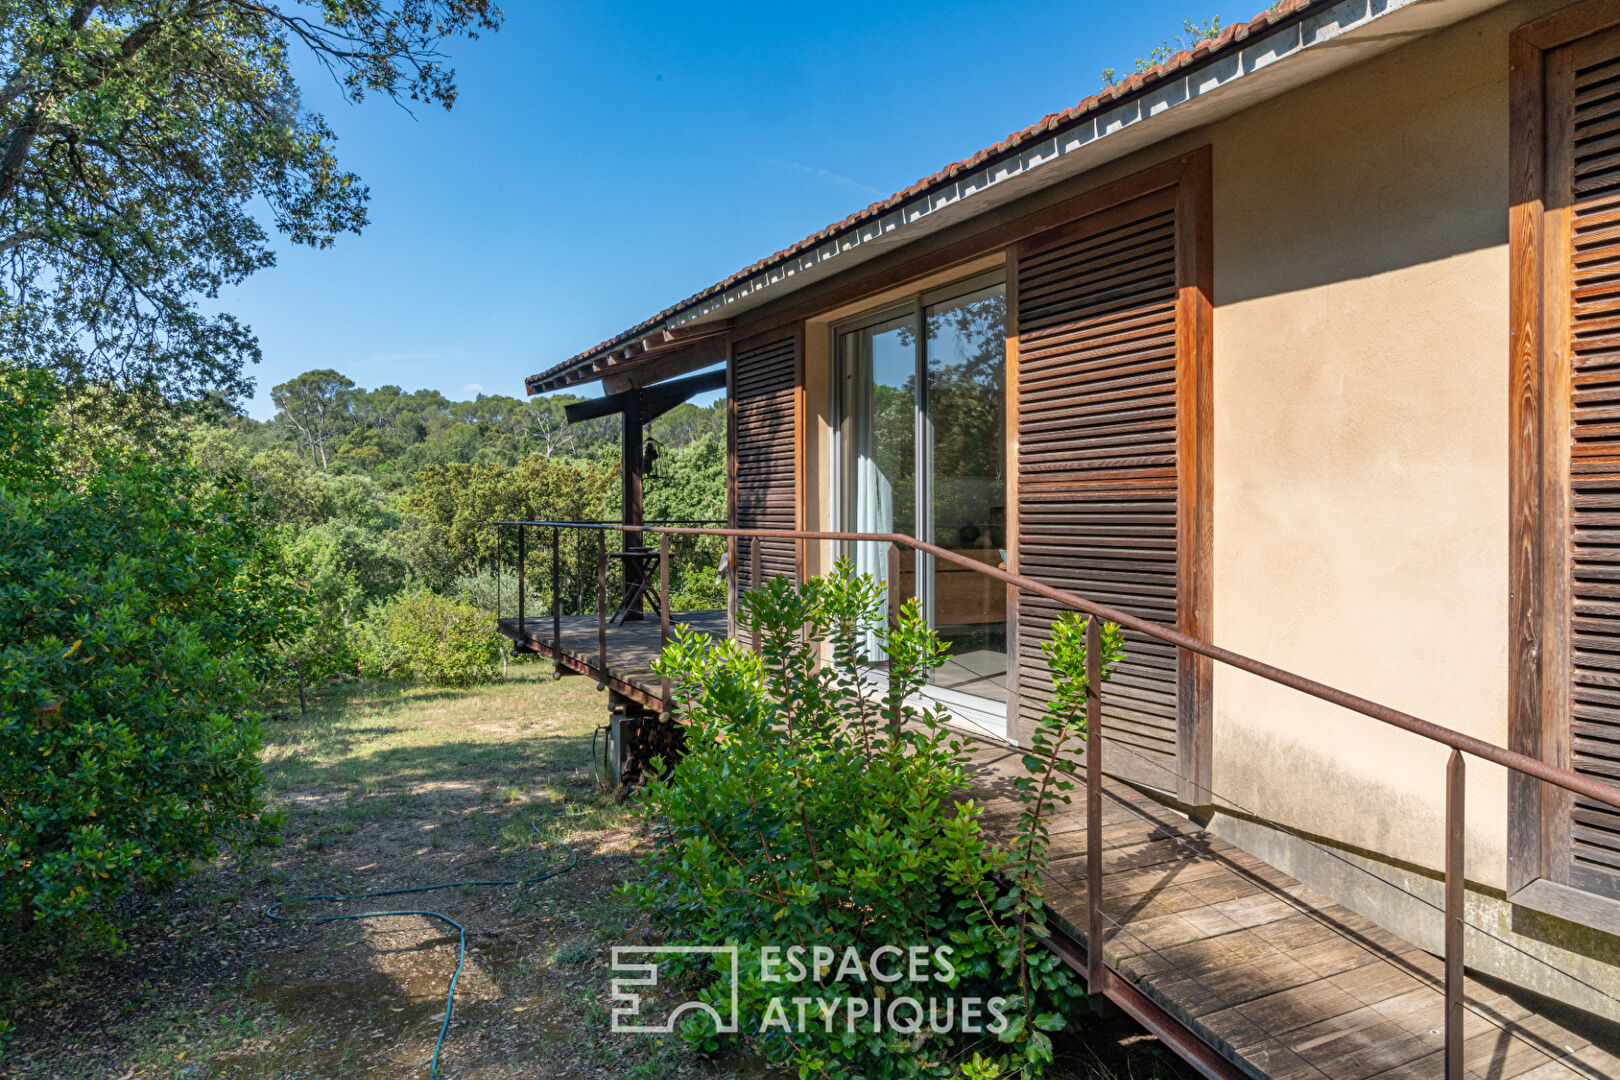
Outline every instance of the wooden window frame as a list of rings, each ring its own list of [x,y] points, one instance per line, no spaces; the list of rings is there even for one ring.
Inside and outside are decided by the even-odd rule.
[[[924,251],[840,275],[798,299],[767,307],[758,317],[741,316],[732,348],[793,328],[800,338],[800,424],[804,416],[804,324],[886,292],[907,289],[913,284],[1000,252],[1006,257],[1008,274],[1007,416],[1009,569],[1018,570],[1017,533],[1017,416],[1018,314],[1014,265],[1019,243],[1158,191],[1175,190],[1178,228],[1190,240],[1178,250],[1178,351],[1184,368],[1177,374],[1190,405],[1177,456],[1190,465],[1182,472],[1178,527],[1186,541],[1178,570],[1182,600],[1177,629],[1207,639],[1213,628],[1212,353],[1213,331],[1213,251],[1212,150],[1207,143],[1117,180],[1023,213],[1014,204],[991,211],[979,231],[949,229],[938,238],[919,241]],[[1212,660],[1184,655],[1178,672],[1180,772],[1178,799],[1190,807],[1212,805]],[[1009,647],[1009,701],[1017,695],[1015,650]],[[802,517],[806,465],[801,431],[799,477]],[[1017,637],[1017,605],[1009,602],[1009,641]],[[1016,710],[1009,708],[1009,736],[1015,735]],[[728,442],[734,479],[734,434]],[[734,483],[727,498],[734,515]]]
[[[1560,329],[1567,319],[1568,281],[1561,254],[1554,260],[1548,248],[1566,238],[1569,207],[1548,207],[1546,57],[1549,52],[1620,24],[1620,0],[1589,0],[1520,27],[1510,35],[1510,242],[1510,550],[1509,745],[1515,751],[1564,767],[1569,761],[1568,682],[1545,674],[1568,666],[1568,570],[1560,553],[1566,549],[1569,523],[1568,405],[1568,360]],[[1510,770],[1506,890],[1512,903],[1613,932],[1620,932],[1620,900],[1570,886],[1568,830],[1570,794]]]

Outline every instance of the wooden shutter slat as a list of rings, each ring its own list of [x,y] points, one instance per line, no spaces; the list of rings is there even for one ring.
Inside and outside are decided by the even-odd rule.
[[[800,370],[797,339],[791,336],[734,350],[732,377],[736,524],[738,528],[790,530],[797,528],[799,496],[798,402]],[[760,540],[761,579],[798,575],[797,545],[793,540],[771,539]],[[752,538],[738,538],[736,571],[739,588],[750,588],[758,584],[752,581]]]
[[[1167,625],[1176,625],[1179,602],[1177,311],[1177,230],[1173,209],[1162,209],[1018,259],[1018,563],[1020,572],[1048,584]],[[1177,650],[1128,632],[1125,658],[1104,696],[1104,724],[1113,740],[1135,753],[1109,753],[1108,767],[1157,787],[1176,789],[1179,700]],[[1042,647],[1064,607],[1025,593],[1019,598],[1018,635],[1019,706],[1026,724],[1036,723],[1053,690]]]
[[[1615,463],[1620,457],[1620,58],[1610,37],[1606,54],[1573,70],[1570,105],[1548,136],[1564,145],[1557,158],[1568,172],[1552,179],[1568,193],[1569,217],[1564,271],[1568,281],[1568,413],[1569,468],[1565,493],[1569,510],[1563,565],[1568,589],[1570,650],[1564,688],[1569,700],[1568,766],[1579,774],[1613,783],[1620,782],[1620,480]],[[1620,897],[1620,815],[1578,798],[1567,800],[1566,819],[1571,882]]]

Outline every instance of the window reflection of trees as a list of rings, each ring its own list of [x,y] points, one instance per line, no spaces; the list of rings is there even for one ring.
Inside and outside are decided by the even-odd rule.
[[[932,422],[935,531],[936,543],[953,548],[1005,548],[1004,528],[1005,458],[1004,448],[1005,296],[999,292],[932,309],[927,321],[928,408]]]

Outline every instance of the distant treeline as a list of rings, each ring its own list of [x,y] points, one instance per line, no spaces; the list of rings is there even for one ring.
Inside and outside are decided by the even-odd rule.
[[[240,416],[194,427],[189,438],[198,463],[215,475],[242,474],[258,494],[257,512],[286,580],[307,598],[308,624],[288,656],[306,675],[362,669],[378,627],[392,625],[384,608],[427,592],[492,614],[499,595],[514,603],[513,537],[499,538],[489,523],[501,519],[615,520],[620,512],[620,420],[616,416],[569,426],[563,412],[575,395],[529,398],[483,395],[472,401],[453,401],[434,390],[364,389],[334,370],[307,372],[272,389],[277,414],[264,423]],[[647,434],[661,459],[644,487],[647,517],[716,520],[725,518],[725,403],[682,405],[649,425]],[[717,605],[719,543],[707,540],[684,540],[675,572],[679,603],[692,607]],[[595,604],[594,562],[572,557],[561,582],[565,609],[582,610]],[[527,581],[534,611],[550,607],[550,581],[536,560]]]
[[[272,399],[279,410],[270,421],[261,423],[242,416],[225,421],[235,446],[254,451],[275,447],[298,450],[319,470],[367,474],[388,488],[398,488],[424,467],[454,464],[513,464],[529,456],[585,462],[616,460],[620,451],[621,418],[612,416],[570,425],[563,414],[567,405],[587,399],[570,394],[523,398],[481,394],[472,401],[452,401],[435,389],[407,392],[392,384],[366,390],[332,369],[309,371],[272,389]],[[668,449],[680,448],[709,434],[724,438],[725,413],[723,400],[703,408],[684,403],[648,426],[648,438]]]

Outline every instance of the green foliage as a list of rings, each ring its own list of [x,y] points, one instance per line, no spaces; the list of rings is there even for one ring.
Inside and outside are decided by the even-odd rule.
[[[580,467],[533,456],[510,467],[459,464],[430,468],[418,473],[402,501],[405,529],[402,548],[425,583],[445,588],[458,574],[490,568],[496,559],[498,540],[509,545],[501,554],[502,565],[515,566],[515,536],[510,528],[499,535],[490,523],[499,520],[596,520],[602,518],[608,491],[617,486],[616,463]],[[594,609],[596,590],[595,537],[572,535],[567,538],[570,556],[562,585],[567,611]],[[550,606],[549,561],[546,573],[540,573],[540,551],[531,547],[530,590]],[[544,539],[533,529],[528,538],[537,545]],[[588,559],[581,549],[586,544],[592,549]]]
[[[1217,37],[1223,28],[1222,20],[1216,15],[1200,23],[1187,18],[1183,24],[1183,32],[1153,48],[1146,57],[1138,57],[1134,62],[1134,73],[1144,73],[1169,60],[1178,52],[1192,49],[1202,42]],[[1100,73],[1105,86],[1115,86],[1120,82],[1117,69],[1107,68]]]
[[[502,16],[491,0],[348,0],[318,4],[249,0],[180,4],[165,0],[32,0],[0,6],[0,251],[6,252],[7,272],[0,280],[0,355],[52,372],[68,385],[101,384],[186,401],[214,394],[233,401],[251,388],[241,369],[259,355],[251,330],[227,314],[208,315],[197,304],[275,261],[269,236],[252,211],[265,207],[275,229],[296,243],[322,248],[366,224],[367,189],[336,159],[334,134],[320,115],[303,108],[293,72],[297,52],[310,56],[336,76],[354,101],[369,93],[451,105],[457,89],[442,61],[444,40],[497,28]]]
[[[722,432],[709,430],[691,442],[665,451],[657,465],[658,476],[645,481],[645,516],[648,521],[699,521],[722,525],[727,521],[726,492],[726,442]],[[726,606],[726,586],[718,571],[726,542],[720,537],[673,536],[671,540],[672,601],[675,611],[715,609]]]
[[[298,664],[306,677],[353,670],[358,658],[355,632],[369,605],[402,587],[409,570],[377,534],[340,518],[309,528],[281,527],[276,533],[281,571],[306,599],[308,619],[302,633],[287,646],[288,659]]]
[[[133,885],[162,889],[225,845],[262,840],[276,823],[258,795],[260,727],[252,701],[299,620],[294,594],[269,572],[272,557],[257,523],[251,488],[233,473],[210,479],[189,463],[157,461],[88,432],[67,441],[52,421],[53,386],[41,376],[0,371],[0,503],[0,682],[0,916],[42,935],[117,943],[111,904]]]
[[[886,632],[887,676],[880,684],[861,660],[868,632],[885,627],[883,587],[841,562],[832,575],[796,587],[780,578],[743,597],[744,621],[762,635],[762,652],[680,629],[656,667],[673,679],[688,735],[685,754],[666,779],[649,782],[641,806],[661,839],[625,893],[668,925],[673,944],[742,946],[737,989],[742,1029],[769,1060],[796,1063],[800,1076],[951,1076],[970,1050],[979,1051],[979,1076],[1012,1070],[1035,1076],[1052,1054],[1048,1032],[1060,1028],[1076,987],[1054,956],[1018,934],[1020,923],[1039,916],[1039,899],[1026,892],[1009,902],[992,877],[1016,868],[982,833],[977,805],[961,800],[969,777],[965,747],[944,730],[942,711],[915,707],[914,698],[945,653],[912,600]],[[764,948],[830,946],[841,959],[852,946],[863,962],[881,946],[948,950],[948,975],[936,962],[880,987],[831,970],[797,983],[771,982],[762,966]],[[857,997],[939,1003],[1006,997],[1009,1022],[989,1036],[959,1030],[907,1032],[851,1018],[839,1001]],[[774,999],[805,997],[838,1009],[830,1029],[813,1019],[803,1030],[767,1025]],[[692,1012],[681,1031],[692,1044],[713,1049],[719,1042],[707,1018]],[[700,995],[713,1005],[730,1004],[730,967],[721,963]]]
[[[528,399],[481,395],[476,401],[452,402],[436,391],[403,392],[399,387],[359,388],[337,371],[308,371],[275,389],[281,412],[268,424],[241,418],[192,426],[188,445],[210,472],[245,474],[259,492],[261,521],[273,526],[283,575],[309,598],[311,621],[285,652],[309,676],[354,669],[362,612],[412,585],[479,606],[492,620],[499,599],[507,616],[516,612],[516,533],[498,534],[490,523],[503,518],[593,520],[618,517],[618,420],[567,425],[563,412],[570,395]],[[724,404],[702,407],[681,405],[649,426],[649,437],[662,440],[664,457],[645,487],[647,517],[723,521],[725,514]],[[722,607],[726,588],[717,571],[725,542],[715,538],[679,537],[672,541],[672,590],[677,611]],[[563,606],[569,614],[596,610],[597,542],[593,535],[569,531],[561,539]],[[551,605],[550,534],[544,530],[528,531],[527,611],[538,616]],[[610,598],[618,599],[620,562],[610,562]]]
[[[1086,734],[1085,704],[1090,683],[1087,668],[1088,649],[1086,639],[1088,619],[1068,611],[1053,622],[1048,640],[1042,645],[1053,677],[1054,692],[1033,734],[1022,764],[1030,775],[1014,781],[1022,809],[1013,845],[1013,861],[1008,875],[1010,886],[1000,903],[1014,905],[1041,896],[1041,871],[1046,867],[1049,836],[1046,819],[1054,805],[1070,805],[1075,784],[1064,771],[1071,747]],[[1124,655],[1123,635],[1118,624],[1104,623],[1100,628],[1099,678],[1108,681]],[[1048,936],[1039,903],[1032,905],[1019,927],[1020,942],[1028,935]]]
[[[423,590],[412,590],[375,608],[359,641],[362,668],[367,675],[420,681],[436,685],[464,687],[499,677],[501,640],[494,630],[489,611]]]
[[[306,372],[271,389],[272,399],[283,418],[297,430],[309,447],[312,459],[323,470],[328,467],[327,446],[347,431],[352,423],[348,397],[355,385],[354,381],[330,368]]]
[[[374,389],[356,387],[338,371],[309,371],[277,387],[279,412],[267,423],[234,416],[215,429],[228,432],[230,445],[251,455],[276,448],[291,450],[319,470],[323,445],[327,469],[338,474],[364,474],[391,491],[408,485],[417,471],[456,464],[514,465],[528,456],[577,465],[615,461],[620,453],[621,422],[617,414],[571,425],[565,418],[566,406],[584,399],[565,393],[525,398],[481,394],[472,401],[452,401],[436,390],[404,391],[390,384]],[[682,403],[647,426],[647,437],[674,453],[713,434],[724,451],[725,406],[723,400],[703,407]],[[650,506],[658,499],[659,481],[651,481],[646,494]]]

